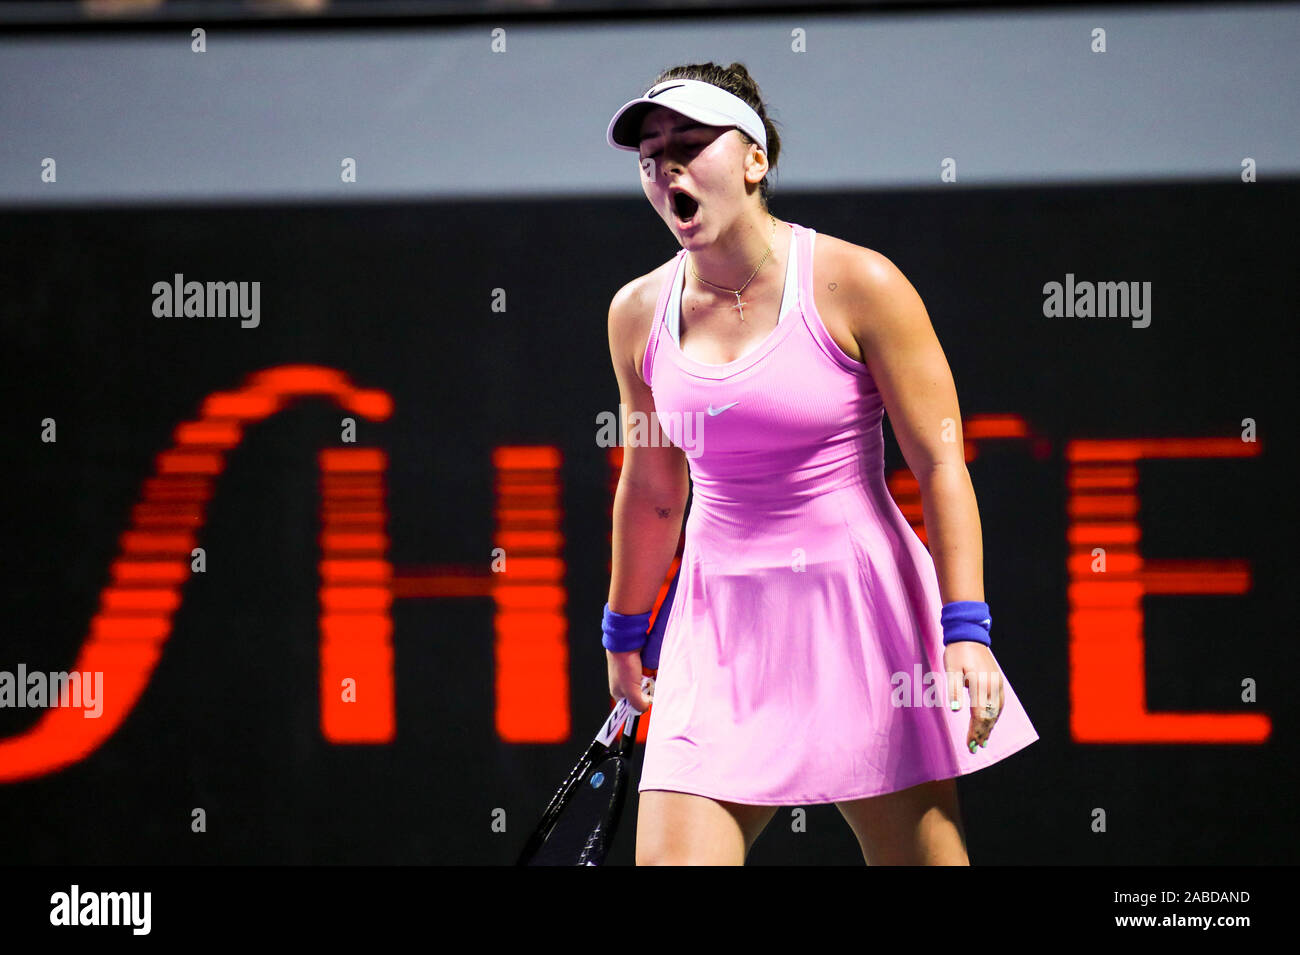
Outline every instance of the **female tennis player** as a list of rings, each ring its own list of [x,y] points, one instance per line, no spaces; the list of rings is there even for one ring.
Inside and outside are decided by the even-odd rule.
[[[638,153],[644,194],[682,248],[670,261],[620,288],[609,306],[609,343],[624,412],[651,420],[643,440],[628,440],[614,505],[611,584],[603,622],[611,694],[645,711],[640,654],[652,605],[676,551],[689,489],[693,487],[678,587],[665,630],[640,782],[637,864],[741,864],[778,807],[834,803],[851,826],[868,864],[969,864],[954,778],[1004,758],[1039,738],[990,650],[990,613],[983,599],[981,524],[965,460],[955,383],[920,297],[885,255],[770,215],[767,204],[781,143],[756,84],[742,64],[708,64],[666,69],[645,94],[620,108],[607,127],[610,146]],[[920,487],[929,551],[894,504],[883,475],[883,412]]]

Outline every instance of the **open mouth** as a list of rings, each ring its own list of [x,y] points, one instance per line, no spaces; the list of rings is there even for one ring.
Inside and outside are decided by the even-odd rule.
[[[671,205],[675,216],[682,225],[689,224],[695,217],[699,209],[699,202],[684,192],[678,192],[673,195]]]

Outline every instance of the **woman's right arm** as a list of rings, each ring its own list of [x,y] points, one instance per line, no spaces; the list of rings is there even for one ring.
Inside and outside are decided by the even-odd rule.
[[[650,388],[642,380],[635,365],[637,347],[647,338],[656,300],[648,300],[638,281],[622,287],[610,303],[608,326],[610,350],[620,396],[622,434],[631,434],[630,416],[638,412],[646,423],[638,431],[638,442],[625,441],[622,467],[614,499],[612,531],[612,568],[608,601],[612,612],[638,614],[650,611],[665,579],[679,542],[690,485],[686,456],[660,429]],[[639,651],[617,653],[606,650],[611,694],[616,699],[625,697],[643,712],[650,702],[641,692],[641,664]]]

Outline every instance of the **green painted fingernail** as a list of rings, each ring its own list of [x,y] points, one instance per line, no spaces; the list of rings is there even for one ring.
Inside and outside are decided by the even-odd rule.
[[[972,754],[975,753],[977,746],[976,742],[972,740],[969,744],[969,747]]]
[[[987,740],[985,740],[980,742],[979,746],[984,749],[987,745]]]
[[[961,705],[959,700],[955,699],[951,701],[951,710],[955,711],[959,710]]]

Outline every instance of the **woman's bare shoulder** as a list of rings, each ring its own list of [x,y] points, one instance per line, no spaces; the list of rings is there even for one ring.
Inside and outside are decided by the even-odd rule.
[[[832,337],[847,356],[864,363],[871,328],[875,323],[881,304],[896,299],[907,282],[892,261],[876,250],[818,232],[814,247],[813,280],[815,307]]]
[[[669,280],[676,256],[655,269],[630,280],[617,291],[611,300],[609,316],[609,331],[611,346],[615,353],[623,355],[640,379],[641,364],[663,283]]]
[[[814,246],[813,281],[817,306],[828,319],[837,320],[850,312],[859,313],[872,302],[896,295],[900,287],[907,284],[906,278],[892,261],[879,251],[818,232]]]
[[[611,303],[611,310],[616,309],[623,315],[631,319],[639,318],[648,324],[660,292],[675,262],[675,258],[669,260],[653,270],[628,281],[616,292]]]
[[[871,248],[850,242],[829,234],[817,232],[814,248],[814,272],[830,275],[835,272],[848,273],[848,277],[871,278],[894,266],[886,256]]]

